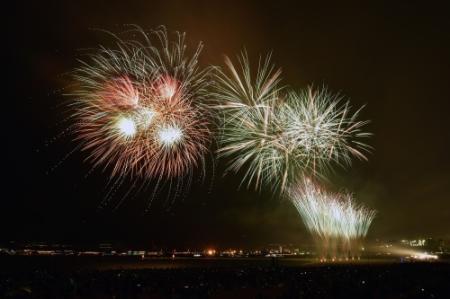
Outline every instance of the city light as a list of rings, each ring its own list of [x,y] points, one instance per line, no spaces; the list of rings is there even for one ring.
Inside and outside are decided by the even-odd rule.
[[[418,260],[437,260],[438,258],[438,256],[437,255],[429,254],[425,252],[426,253],[419,253],[412,255],[411,254],[411,258]]]

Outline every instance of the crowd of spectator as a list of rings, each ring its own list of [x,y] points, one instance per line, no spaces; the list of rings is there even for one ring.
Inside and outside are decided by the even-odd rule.
[[[27,272],[8,271],[0,273],[0,298],[66,298],[70,299],[87,298],[91,299],[116,298],[144,299],[149,298],[268,298],[450,298],[450,265],[443,263],[397,263],[399,264],[367,265],[323,265],[298,267],[270,266],[243,267],[245,266],[166,269],[80,270],[55,270],[37,269]]]

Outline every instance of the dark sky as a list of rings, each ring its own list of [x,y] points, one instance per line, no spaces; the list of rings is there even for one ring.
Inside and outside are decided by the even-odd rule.
[[[94,28],[120,32],[125,30],[124,24],[136,24],[148,30],[164,24],[169,30],[187,31],[189,43],[205,42],[202,63],[220,64],[224,54],[235,55],[245,46],[252,58],[273,51],[274,62],[283,69],[285,83],[295,88],[325,84],[332,90],[347,95],[355,106],[367,105],[361,118],[373,120],[368,129],[375,134],[368,142],[375,148],[368,163],[355,161],[352,169],[338,170],[330,178],[330,187],[351,189],[360,201],[380,211],[369,234],[370,239],[427,236],[450,236],[450,113],[450,21],[446,7],[428,4],[423,1],[387,1],[385,5],[336,5],[275,1],[56,1],[52,3],[31,1],[10,11],[6,41],[2,44],[8,54],[3,56],[4,84],[2,118],[2,188],[0,206],[0,240],[51,240],[73,242],[93,242],[109,240],[129,244],[188,247],[217,246],[256,246],[273,242],[298,243],[310,240],[301,221],[290,203],[270,196],[268,192],[260,193],[238,189],[238,177],[222,178],[219,165],[211,193],[206,185],[194,184],[188,196],[169,210],[156,207],[146,216],[141,211],[151,191],[131,198],[119,211],[97,210],[98,205],[104,196],[108,173],[95,172],[86,178],[90,166],[83,161],[85,155],[77,153],[64,160],[74,145],[69,135],[54,139],[64,128],[62,121],[67,114],[61,89],[71,83],[66,73],[76,66],[81,49],[96,47],[108,37]]]

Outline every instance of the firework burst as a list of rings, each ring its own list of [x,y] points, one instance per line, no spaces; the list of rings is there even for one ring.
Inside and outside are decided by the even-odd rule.
[[[122,177],[126,176],[146,178],[171,179],[188,175],[196,168],[202,169],[210,138],[210,128],[209,113],[205,104],[206,90],[209,83],[209,69],[198,69],[198,58],[202,48],[201,43],[192,55],[186,53],[185,34],[176,33],[174,40],[170,40],[164,28],[147,33],[139,28],[133,28],[132,33],[141,37],[133,40],[123,40],[113,35],[116,41],[114,49],[102,47],[87,58],[73,74],[78,86],[73,93],[75,100],[73,105],[74,111],[76,138],[81,144],[83,150],[89,153],[88,158],[94,165],[110,169],[112,177]]]
[[[277,117],[276,112],[281,87],[279,87],[280,75],[280,70],[276,70],[270,62],[270,57],[260,61],[257,72],[253,78],[247,55],[244,53],[239,59],[239,66],[235,66],[230,59],[226,57],[227,72],[219,70],[216,77],[217,81],[214,97],[220,102],[217,106],[221,119],[220,146],[218,150],[219,156],[229,158],[229,164],[227,170],[236,172],[246,167],[243,178],[242,183],[247,182],[248,188],[253,182],[258,189],[264,183],[275,185],[284,185],[286,180],[289,158],[287,145],[283,141],[280,135],[283,131],[283,125]],[[283,178],[277,177],[280,173]]]
[[[238,172],[245,167],[242,183],[246,183],[249,188],[253,183],[256,189],[260,189],[262,185],[268,185],[274,190],[286,191],[287,186],[303,175],[310,173],[319,175],[332,164],[349,165],[352,155],[365,160],[364,152],[370,148],[359,140],[370,135],[361,130],[367,122],[356,121],[359,111],[351,115],[349,102],[341,104],[341,98],[332,95],[324,89],[315,91],[311,88],[306,91],[285,93],[285,88],[279,85],[281,72],[270,63],[270,56],[260,61],[256,74],[252,74],[247,55],[243,53],[236,67],[230,59],[226,58],[227,71],[221,70],[217,71],[214,97],[220,102],[216,106],[220,115],[219,156],[229,158],[228,171]]]
[[[354,257],[357,255],[362,243],[377,212],[355,203],[352,195],[348,193],[333,193],[325,191],[316,185],[309,179],[305,178],[302,182],[291,187],[289,191],[290,199],[296,208],[302,219],[305,225],[315,239],[322,258],[330,257],[335,258],[339,254],[345,257]]]
[[[295,156],[302,160],[304,166],[313,170],[313,172],[319,172],[333,163],[345,166],[351,164],[351,158],[355,157],[363,160],[367,160],[365,153],[369,151],[371,147],[360,141],[372,135],[362,130],[369,121],[358,121],[357,118],[362,108],[351,114],[351,107],[348,101],[344,102],[340,97],[332,94],[325,89],[313,90],[311,87],[306,90],[297,92],[289,92],[286,101],[281,109],[280,117],[282,122],[285,123],[285,138],[288,139],[295,149]]]

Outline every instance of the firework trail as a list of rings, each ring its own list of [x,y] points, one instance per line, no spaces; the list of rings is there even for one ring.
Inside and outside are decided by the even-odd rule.
[[[228,171],[237,172],[245,168],[242,183],[249,187],[253,184],[257,190],[263,185],[268,185],[274,190],[285,191],[287,187],[303,175],[311,173],[319,175],[333,164],[348,165],[352,156],[365,159],[364,153],[370,148],[359,140],[370,135],[361,130],[366,123],[356,120],[360,110],[352,114],[348,102],[342,103],[341,98],[332,95],[325,88],[314,91],[311,87],[306,91],[285,93],[285,88],[280,86],[281,74],[270,62],[270,56],[259,62],[256,74],[252,74],[251,67],[247,56],[244,52],[235,66],[228,57],[225,61],[227,70],[217,70],[215,89],[213,96],[218,101],[217,108],[220,122],[219,147],[218,151],[219,157],[228,157]]]
[[[347,258],[350,257],[356,257],[371,224],[377,212],[355,203],[351,194],[347,193],[332,193],[324,191],[316,185],[309,179],[305,178],[302,182],[295,185],[289,189],[290,199],[296,208],[307,228],[314,237],[319,251],[320,257],[325,258],[329,257],[334,259],[338,256]]]
[[[72,94],[75,98],[73,106],[75,112],[73,116],[76,120],[75,131],[84,151],[89,152],[88,157],[95,167],[100,166],[110,169],[112,176],[124,176],[169,179],[185,175],[195,168],[202,168],[210,139],[210,128],[209,113],[205,105],[206,88],[209,84],[209,69],[199,69],[197,61],[202,48],[201,43],[190,57],[186,52],[185,35],[177,33],[175,40],[170,41],[164,28],[147,33],[137,27],[132,31],[144,40],[121,40],[117,36],[115,49],[102,47],[92,55],[73,73],[78,87]]]

